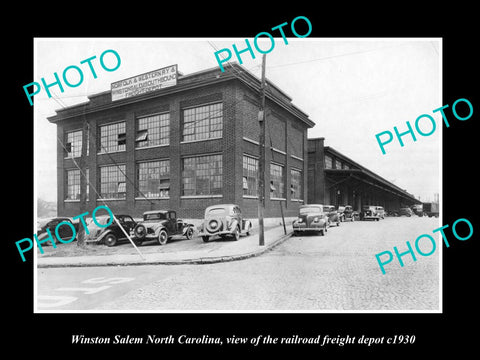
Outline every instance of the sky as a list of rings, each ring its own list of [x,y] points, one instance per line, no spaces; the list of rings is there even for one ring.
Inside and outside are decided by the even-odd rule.
[[[332,147],[353,160],[424,201],[433,200],[433,193],[441,193],[441,154],[442,124],[441,115],[432,111],[442,106],[441,39],[435,38],[289,38],[287,45],[280,36],[266,58],[266,77],[292,98],[292,103],[306,113],[316,126],[308,130],[308,138],[324,137],[326,146]],[[35,172],[36,197],[49,201],[56,201],[56,126],[47,120],[57,109],[88,101],[88,95],[110,90],[110,83],[178,63],[178,71],[186,75],[191,73],[218,66],[214,52],[227,47],[233,52],[232,43],[240,50],[245,48],[245,38],[239,38],[35,38],[34,45],[34,82],[44,78],[47,84],[54,82],[54,72],[61,78],[65,68],[74,64],[83,70],[84,80],[79,86],[72,88],[63,84],[64,93],[56,86],[49,88],[54,96],[50,99],[43,88],[39,94],[34,96]],[[436,121],[436,129],[430,137],[416,134],[417,142],[408,135],[403,136],[404,147],[396,139],[385,146],[386,154],[382,153],[374,135],[384,131],[392,132],[395,125],[401,133],[407,130],[407,120],[415,129],[415,121],[422,114],[431,115]],[[122,62],[116,71],[107,72],[100,66],[99,57],[106,50],[116,50]],[[247,52],[241,54],[242,67],[261,78],[261,54],[254,50],[255,59]],[[425,134],[433,128],[425,117],[417,124]],[[97,75],[95,80],[87,64],[79,63],[93,56],[97,58],[91,61]],[[111,53],[104,57],[107,67],[114,67],[116,62]],[[259,49],[270,49],[270,41],[260,37]],[[68,71],[71,83],[79,82],[74,71]],[[240,61],[233,55],[231,61]],[[30,104],[25,96],[26,107]]]

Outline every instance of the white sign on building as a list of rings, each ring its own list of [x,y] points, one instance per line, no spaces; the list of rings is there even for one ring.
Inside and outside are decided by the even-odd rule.
[[[111,91],[112,101],[116,101],[143,94],[164,88],[177,85],[177,64],[173,65],[156,70],[139,75],[126,79],[115,82],[111,84]]]

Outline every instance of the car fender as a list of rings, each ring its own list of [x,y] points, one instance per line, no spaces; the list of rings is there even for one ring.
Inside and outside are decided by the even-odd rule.
[[[195,231],[195,228],[193,224],[184,224],[183,230],[182,234],[183,232],[183,235],[186,235],[186,231],[187,232],[189,228],[193,228]]]
[[[105,230],[107,231],[103,231],[94,241],[98,242],[99,241],[103,240],[106,236],[114,232],[111,230]]]
[[[231,231],[233,231],[237,226],[238,228],[238,220],[236,219],[234,219],[230,225],[228,230]]]
[[[160,233],[161,230],[165,230],[167,233],[167,235],[169,235],[168,233],[168,229],[164,226],[158,226],[157,230],[156,228],[155,231],[155,236],[157,236],[158,237]]]
[[[243,220],[243,222],[244,228],[241,230],[247,230],[251,228],[252,226],[252,224],[250,220]]]

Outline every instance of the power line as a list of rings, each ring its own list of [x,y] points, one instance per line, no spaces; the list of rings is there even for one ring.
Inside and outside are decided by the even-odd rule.
[[[97,199],[103,202],[103,203],[109,210],[109,207],[99,192],[98,192],[96,187],[90,182],[88,178],[74,158],[72,153],[72,158],[71,158],[74,164],[79,170],[81,174],[87,181],[90,187],[93,189],[97,196]],[[112,211],[113,218],[116,223],[119,227],[124,233],[127,237],[135,249],[143,260],[145,260],[145,258],[134,243],[130,236],[119,222],[115,215],[114,215]],[[57,139],[61,145],[65,150],[68,154],[68,151],[65,145],[61,139],[60,139],[57,134]],[[89,127],[87,122],[87,128]]]
[[[348,53],[340,54],[329,56],[317,58],[301,61],[283,64],[275,65],[270,66],[269,69],[273,69],[283,67],[294,65],[302,64],[319,61],[333,59],[333,58],[344,57],[371,52],[380,51],[386,49],[394,48],[407,45],[411,45],[408,43],[404,43],[406,44],[388,46],[384,47],[366,50],[350,52]]]

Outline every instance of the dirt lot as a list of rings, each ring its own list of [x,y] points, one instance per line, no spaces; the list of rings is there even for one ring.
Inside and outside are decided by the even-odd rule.
[[[58,257],[102,255],[123,254],[137,254],[136,250],[128,240],[120,241],[117,246],[108,247],[103,244],[96,244],[92,243],[79,247],[75,239],[73,242],[68,244],[58,243],[56,249],[52,246],[43,246],[44,254],[41,254],[37,247],[37,253],[39,257]],[[192,250],[194,247],[208,245],[196,234],[192,240],[188,240],[184,237],[180,236],[176,236],[169,240],[167,244],[162,246],[155,240],[145,242],[137,248],[143,253],[172,252]],[[213,237],[208,243],[216,243],[220,245],[223,242],[232,241],[228,239],[223,240],[217,237]],[[265,225],[265,230],[279,226],[276,224]],[[254,234],[258,233],[258,228],[254,227],[250,233]]]

